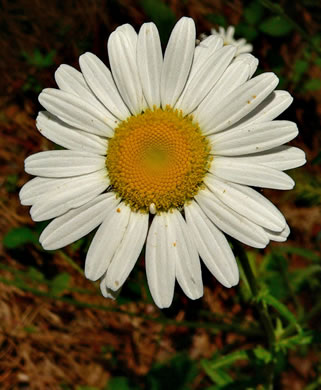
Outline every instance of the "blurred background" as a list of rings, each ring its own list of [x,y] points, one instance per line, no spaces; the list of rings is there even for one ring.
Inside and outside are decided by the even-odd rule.
[[[321,390],[321,261],[320,257],[321,225],[320,128],[321,106],[321,5],[318,1],[220,0],[77,0],[0,0],[0,7],[0,144],[0,234],[0,388],[6,390],[18,389],[135,390],[171,390],[196,389],[217,390],[254,389]],[[236,38],[245,37],[254,47],[253,53],[260,61],[258,72],[274,71],[280,79],[279,89],[286,89],[294,96],[294,103],[280,118],[295,121],[298,125],[301,135],[291,143],[306,151],[308,162],[304,167],[289,172],[297,184],[293,191],[262,191],[285,214],[292,232],[287,242],[270,244],[264,251],[245,247],[259,289],[254,295],[242,271],[240,285],[227,290],[203,267],[204,297],[196,301],[188,300],[177,285],[173,304],[170,309],[160,310],[153,304],[146,282],[143,253],[116,302],[104,299],[95,284],[85,279],[82,272],[85,256],[93,234],[61,250],[44,252],[37,240],[46,223],[33,223],[28,208],[19,204],[18,191],[29,178],[23,168],[23,160],[32,153],[58,148],[36,130],[35,119],[40,108],[37,98],[42,88],[55,87],[54,72],[62,62],[78,68],[78,56],[90,50],[108,64],[106,44],[109,35],[119,24],[130,23],[138,30],[142,22],[153,21],[158,25],[164,48],[174,23],[183,15],[195,18],[198,34],[209,33],[212,27],[236,25]],[[274,328],[274,342],[269,343],[257,310],[259,304],[268,311]]]

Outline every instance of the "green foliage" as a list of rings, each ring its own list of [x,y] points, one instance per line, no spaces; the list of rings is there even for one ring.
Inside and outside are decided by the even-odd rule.
[[[31,75],[28,75],[26,80],[23,86],[22,87],[22,91],[25,92],[31,91],[37,93],[39,93],[43,88],[35,77]]]
[[[253,351],[254,354],[257,359],[265,364],[269,363],[272,359],[273,358],[271,352],[261,346],[257,346]]]
[[[25,326],[24,329],[25,332],[29,334],[32,334],[38,332],[38,331],[37,327],[36,327],[32,325],[28,325],[30,326]]]
[[[243,15],[246,22],[251,25],[256,25],[262,18],[264,13],[264,9],[260,2],[256,1],[252,1],[247,7],[245,7]]]
[[[169,6],[164,3],[163,1],[159,0],[140,0],[140,3],[146,15],[157,25],[160,35],[161,41],[166,42],[174,25],[176,21],[176,17],[174,13]]]
[[[248,41],[252,41],[257,37],[258,33],[256,27],[248,25],[244,23],[240,23],[236,28],[235,30],[236,32],[236,36],[243,37]]]
[[[34,282],[39,283],[43,283],[45,280],[45,276],[40,271],[33,267],[29,267],[29,268],[26,273],[26,279],[27,279]]]
[[[8,175],[6,179],[5,185],[7,192],[12,193],[10,192],[15,192],[17,188],[18,176],[17,174],[10,174],[12,175]]]
[[[106,390],[134,390],[138,388],[130,386],[128,379],[125,377],[114,377],[110,379],[106,388]]]
[[[284,353],[289,349],[294,349],[300,346],[306,345],[311,343],[313,339],[313,332],[307,331],[305,332],[301,332],[301,333],[294,336],[279,340],[276,344],[276,351],[283,351]]]
[[[315,175],[314,176],[306,172],[299,171],[295,171],[293,174],[296,185],[292,194],[296,196],[296,199],[308,205],[321,205],[321,178]]]
[[[38,68],[44,68],[52,66],[54,63],[54,58],[56,54],[56,50],[51,50],[50,52],[46,54],[42,54],[40,50],[36,48],[32,54],[23,51],[22,54],[26,61],[29,65],[34,66]]]
[[[38,243],[38,237],[30,228],[26,227],[17,227],[19,228],[14,228],[9,231],[5,236],[3,240],[3,244],[5,248],[12,249],[18,248],[24,245],[29,243],[34,244]]]
[[[297,320],[295,316],[289,310],[284,304],[274,297],[267,291],[266,290],[262,290],[258,297],[257,296],[258,301],[261,301],[266,304],[271,306],[278,311],[279,314],[283,317],[290,323],[294,324],[294,326],[297,322]]]
[[[319,79],[310,79],[305,83],[303,87],[304,91],[316,91],[320,89],[321,87],[321,80]]]
[[[99,388],[90,386],[78,386],[77,385],[76,390],[100,390]]]
[[[194,380],[198,372],[196,364],[186,355],[182,353],[183,354],[177,354],[174,358],[167,362],[160,364],[155,364],[146,378],[147,389],[152,390],[186,390],[189,388],[189,384]]]
[[[50,294],[54,295],[52,296],[57,296],[62,294],[68,287],[70,282],[70,275],[67,273],[60,273],[62,274],[58,274],[51,282],[50,287]]]
[[[314,262],[320,261],[321,260],[320,256],[313,251],[305,248],[298,247],[287,245],[283,245],[283,246],[278,248],[276,251],[278,253],[294,254],[305,258]]]
[[[298,59],[294,64],[293,70],[293,74],[292,78],[294,83],[298,83],[301,79],[304,74],[308,69],[309,68],[309,64],[306,60],[300,59]]]
[[[215,25],[221,26],[225,28],[229,25],[228,24],[225,17],[223,15],[219,14],[208,14],[206,17],[209,21]]]
[[[248,360],[248,355],[246,351],[241,350],[229,354],[224,356],[217,356],[211,360],[210,365],[209,367],[211,371],[228,366],[229,366],[240,360]],[[209,362],[205,360],[201,363],[206,365]]]
[[[282,17],[278,15],[276,15],[264,20],[260,25],[259,27],[260,31],[261,31],[269,35],[274,37],[278,37],[286,35],[293,30],[293,26],[289,21]]]

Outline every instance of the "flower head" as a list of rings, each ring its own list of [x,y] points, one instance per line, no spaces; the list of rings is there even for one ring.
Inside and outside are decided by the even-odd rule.
[[[102,294],[109,298],[122,287],[146,243],[146,270],[149,287],[155,302],[161,308],[171,306],[176,279],[188,297],[195,300],[203,295],[200,257],[219,282],[228,287],[238,284],[239,276],[235,258],[223,232],[254,248],[264,248],[270,240],[285,241],[290,231],[283,216],[267,199],[249,186],[282,189],[291,189],[295,182],[282,171],[305,164],[305,154],[297,148],[282,145],[295,137],[299,131],[293,122],[273,120],[290,105],[292,98],[286,91],[274,91],[279,80],[273,73],[265,73],[252,78],[258,63],[252,55],[244,54],[235,58],[236,47],[224,44],[221,38],[212,35],[195,48],[195,26],[192,19],[184,17],[174,27],[163,58],[158,31],[153,22],[142,25],[138,35],[130,25],[119,26],[109,37],[108,49],[111,71],[93,53],[86,53],[79,58],[81,72],[67,65],[61,65],[54,75],[59,89],[45,89],[38,99],[46,110],[37,116],[37,129],[46,137],[66,149],[41,152],[28,157],[25,162],[25,171],[37,177],[25,184],[20,193],[21,204],[31,205],[31,216],[36,221],[54,219],[41,234],[40,241],[44,248],[50,250],[61,248],[79,239],[99,226],[86,256],[85,275],[92,280],[100,280]]]
[[[218,30],[214,29],[215,28],[211,29],[211,34],[214,35],[220,36],[223,40],[224,45],[231,45],[235,46],[237,50],[236,51],[235,56],[237,56],[244,53],[251,53],[253,49],[253,46],[247,42],[244,38],[239,39],[235,39],[234,36],[235,30],[234,26],[228,26],[226,31],[224,27],[219,26]]]

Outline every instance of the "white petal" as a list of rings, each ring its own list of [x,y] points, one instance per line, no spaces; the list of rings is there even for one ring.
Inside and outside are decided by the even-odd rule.
[[[197,194],[195,198],[204,212],[211,221],[224,232],[242,242],[256,248],[264,248],[269,242],[267,235],[263,229],[263,228],[245,218],[228,207],[222,202],[211,192],[207,189],[203,189]]]
[[[226,40],[229,41],[234,40],[234,36],[235,30],[234,26],[228,26],[226,30]]]
[[[199,122],[204,134],[211,134],[223,130],[232,125],[249,113],[263,101],[275,88],[278,82],[278,78],[272,73],[264,73],[248,81],[233,91],[214,106],[211,111],[207,110],[202,114],[202,118]]]
[[[132,114],[136,115],[142,112],[144,108],[144,99],[136,62],[136,56],[137,34],[132,33],[130,28],[129,33],[124,29],[120,29],[113,32],[110,36],[108,42],[108,48],[109,58],[113,76],[119,91],[124,101],[130,110]]]
[[[46,151],[37,153],[30,156],[25,160],[25,170],[28,174],[48,177],[69,177],[82,175],[100,170],[105,167],[105,157],[86,152],[65,150],[54,150],[52,151]]]
[[[115,197],[114,193],[106,193],[98,196],[93,200],[78,208],[69,211],[63,215],[53,220],[45,229],[40,236],[39,240],[45,250],[53,250],[61,248],[74,242],[83,237],[96,228],[102,222],[109,211],[116,206],[119,202]]]
[[[122,32],[126,35],[128,42],[128,44],[132,51],[136,51],[137,39],[137,34],[133,26],[127,23],[124,24],[119,26],[116,29],[117,32],[121,31]]]
[[[129,218],[131,212],[130,208],[123,203],[111,209],[106,216],[104,221],[97,231],[87,253],[85,265],[85,276],[91,280],[97,280],[106,272],[114,255],[124,236],[128,224]]]
[[[249,72],[249,66],[247,63],[240,61],[234,62],[227,68],[222,76],[212,90],[202,102],[193,114],[196,120],[202,123],[202,122],[213,108],[216,105],[226,96],[233,91],[239,86],[245,83],[248,78]]]
[[[203,294],[203,287],[200,263],[199,258],[193,238],[190,234],[185,221],[178,210],[174,210],[167,213],[167,220],[170,237],[169,248],[168,250],[170,258],[175,261],[175,272],[177,281],[184,292],[190,299],[199,299]]]
[[[226,46],[216,51],[195,73],[193,77],[189,77],[186,85],[181,95],[176,104],[176,108],[181,109],[186,115],[193,111],[206,96],[220,78],[234,57],[235,52],[235,48],[231,46]]]
[[[88,85],[99,100],[103,103],[105,107],[119,119],[123,120],[130,116],[130,112],[125,104],[118,91],[110,71],[102,61],[95,55],[92,53],[88,52],[79,57],[79,63],[83,74]]]
[[[96,135],[85,132],[74,128],[63,122],[57,117],[45,111],[39,113],[36,122],[37,128],[41,134],[53,142],[68,149],[74,150],[85,151],[101,155],[106,155],[107,147],[107,140]]]
[[[233,183],[224,182],[209,173],[205,179],[205,183],[210,189],[222,202],[235,211],[257,224],[265,228],[277,231],[281,231],[284,229],[286,222],[284,217],[276,207],[267,199],[259,193],[251,188]]]
[[[158,31],[154,23],[144,23],[139,32],[137,46],[137,62],[138,70],[145,98],[150,108],[152,108],[155,104],[158,108],[160,105],[160,82],[163,60],[160,38]]]
[[[106,275],[106,281],[105,281],[107,288],[114,290],[118,290],[123,284],[132,270],[140,254],[146,239],[148,227],[149,216],[146,214],[131,212],[125,234],[114,255]]]
[[[190,235],[193,236],[197,249],[202,259],[211,273],[215,276],[218,281],[226,287],[230,287],[236,285],[239,280],[239,274],[237,265],[232,251],[223,233],[209,220],[195,201],[190,204],[184,206],[185,216]]]
[[[286,224],[285,228],[280,232],[276,232],[266,229],[265,230],[266,233],[271,241],[281,242],[285,242],[287,239],[290,233],[290,229],[288,225]]]
[[[228,130],[208,137],[212,145],[212,153],[216,155],[231,156],[237,156],[265,151],[281,145],[295,138],[298,134],[298,130],[296,125],[294,122],[284,121],[272,121],[268,122],[265,122],[253,124],[249,124],[246,126]]]
[[[238,47],[236,55],[238,56],[243,54],[244,53],[248,53],[253,51],[253,45],[251,44],[243,44],[247,41],[243,40],[245,41],[238,43],[239,41],[243,41],[242,40],[238,40],[236,46]]]
[[[249,124],[271,121],[280,115],[284,111],[289,107],[293,100],[292,96],[286,91],[278,90],[273,92],[260,104],[252,111],[238,121],[233,127],[242,127]]]
[[[31,216],[34,221],[41,221],[59,216],[71,209],[79,207],[95,198],[107,188],[109,184],[109,180],[105,168],[103,170],[81,176],[65,179],[51,179],[56,182],[55,187],[51,189],[51,191],[43,194],[34,200],[34,204],[30,211]]]
[[[102,294],[105,298],[115,300],[118,296],[121,290],[121,288],[116,291],[110,290],[112,289],[107,288],[106,283],[106,277],[107,271],[104,276],[101,278],[100,285],[100,289]]]
[[[37,199],[44,195],[48,196],[48,194],[55,190],[59,186],[65,183],[69,182],[70,179],[59,179],[58,183],[56,179],[48,178],[44,178],[36,177],[24,184],[19,193],[20,201],[22,205],[31,205],[36,202]]]
[[[305,154],[304,151],[298,148],[286,145],[283,145],[276,148],[263,152],[255,154],[237,157],[233,157],[238,161],[247,161],[252,164],[257,164],[266,166],[274,169],[281,170],[286,170],[295,168],[304,165],[306,162]]]
[[[235,62],[241,61],[249,65],[249,70],[250,70],[248,78],[250,79],[252,77],[256,70],[259,62],[257,58],[250,54],[246,53],[247,54],[238,54],[234,61]]]
[[[162,213],[154,217],[148,234],[146,246],[146,256],[145,256],[147,280],[151,294],[156,305],[160,308],[166,308],[171,305],[173,298],[175,283],[175,262],[170,251],[169,253],[170,238],[167,218],[166,217],[166,213]]]
[[[190,73],[190,77],[193,77],[194,75],[212,55],[213,54],[218,50],[223,47],[223,40],[221,37],[212,35],[200,42],[200,44],[195,48],[194,57],[191,70]]]
[[[82,74],[74,68],[65,64],[61,64],[55,73],[55,79],[58,86],[61,90],[78,96],[87,101],[94,106],[104,114],[112,116],[111,115],[95,96],[89,88]]]
[[[161,99],[162,107],[164,108],[168,105],[174,106],[182,91],[186,83],[192,63],[195,46],[195,36],[196,34],[194,21],[190,18],[182,17],[176,24],[172,32],[168,42],[164,57],[164,61],[162,69],[161,82]]]
[[[239,161],[241,159],[215,156],[210,168],[210,172],[222,179],[234,182],[235,183],[266,188],[281,189],[281,190],[292,189],[296,183],[286,174],[275,169],[261,165],[253,164],[250,159]]]
[[[93,134],[109,137],[113,137],[113,128],[117,126],[117,124],[95,107],[89,103],[77,96],[60,90],[48,88],[43,90],[39,96],[39,101],[43,107],[70,125]]]

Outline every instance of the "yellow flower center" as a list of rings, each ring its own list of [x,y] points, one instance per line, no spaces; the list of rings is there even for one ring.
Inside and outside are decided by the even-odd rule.
[[[182,111],[174,110],[168,106],[165,110],[158,108],[152,110],[148,109],[141,114],[129,117],[116,128],[113,138],[109,139],[106,163],[111,185],[116,193],[135,211],[141,211],[148,212],[151,208],[156,212],[164,211],[183,206],[185,202],[193,198],[199,190],[210,163],[210,148],[208,140],[203,136],[197,123],[193,122],[192,116],[183,116]]]

